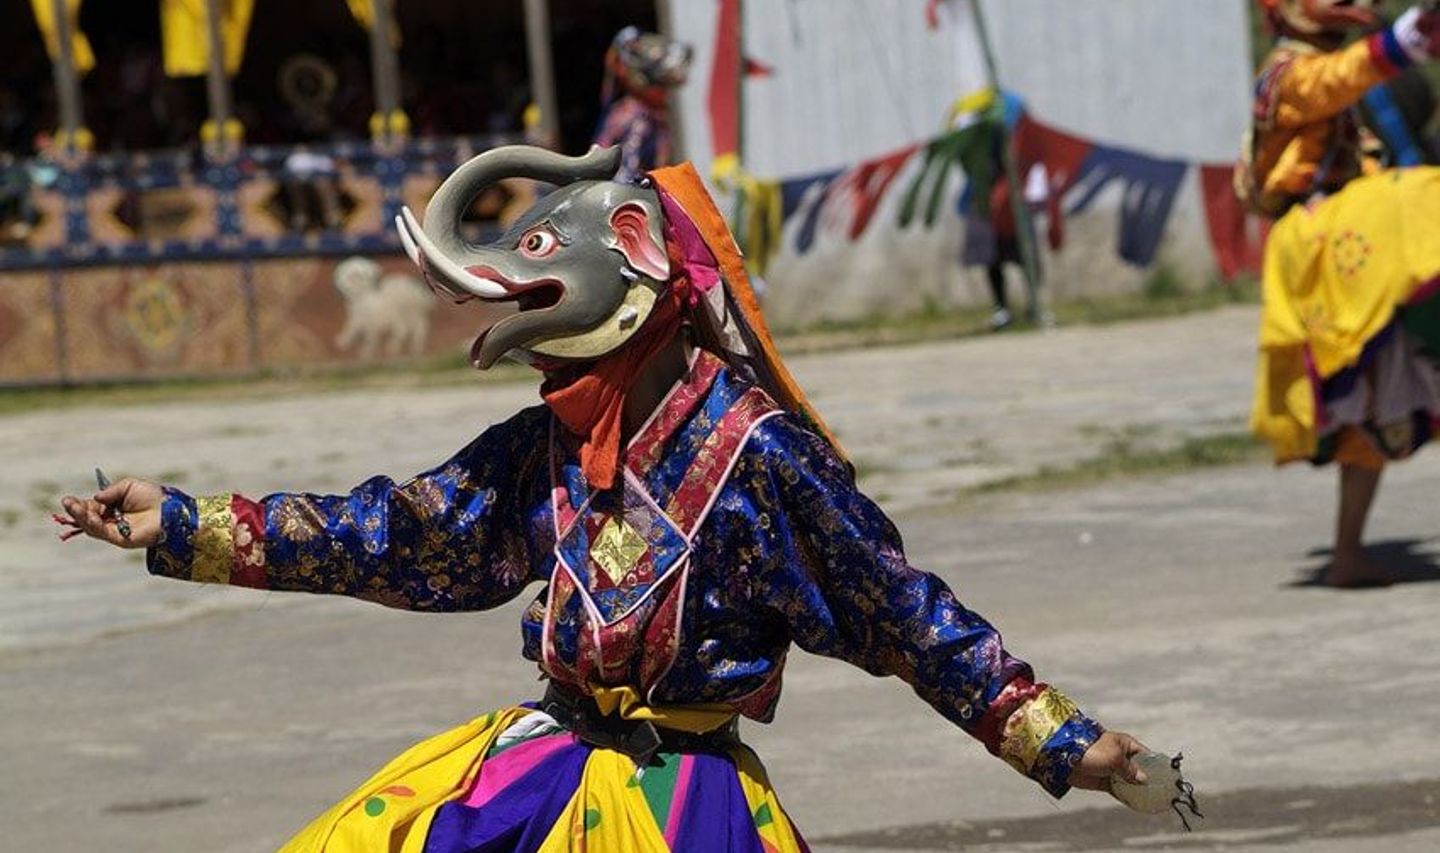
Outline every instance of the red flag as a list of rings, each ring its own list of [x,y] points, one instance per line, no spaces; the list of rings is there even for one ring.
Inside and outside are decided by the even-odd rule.
[[[740,50],[740,0],[719,0],[720,6],[716,29],[714,52],[707,101],[711,124],[712,155],[716,158],[737,152],[739,145],[739,89],[743,62]]]
[[[928,0],[925,11],[925,16],[928,28],[933,31],[939,29],[939,24],[938,5],[941,0]]]
[[[1036,164],[1044,164],[1051,180],[1053,193],[1065,195],[1079,176],[1080,169],[1093,147],[1090,142],[1042,124],[1026,114],[1021,117],[1013,132],[1013,145],[1019,174],[1027,175]]]
[[[1233,183],[1233,166],[1224,164],[1199,166],[1208,229],[1218,268],[1223,278],[1228,281],[1243,273],[1255,273],[1261,269],[1264,239],[1268,229],[1268,223],[1246,211],[1236,196]]]

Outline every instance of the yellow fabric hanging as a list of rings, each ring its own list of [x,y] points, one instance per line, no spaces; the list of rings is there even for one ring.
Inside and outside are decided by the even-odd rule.
[[[352,15],[357,22],[368,31],[371,27],[374,19],[374,11],[373,0],[345,0]],[[395,4],[399,0],[390,0],[391,19],[390,24],[390,40],[393,48],[398,49],[401,45],[401,33],[398,22],[394,16]]]
[[[959,97],[954,101],[947,112],[943,127],[948,130],[956,127],[962,118],[975,116],[992,108],[996,103],[998,96],[997,90],[992,87],[987,87],[966,94]]]
[[[200,76],[208,73],[209,47],[206,0],[161,0],[161,25],[165,72],[172,77]],[[233,76],[240,68],[255,0],[218,0],[221,8],[220,35],[226,73]]]
[[[716,186],[726,192],[736,194],[740,200],[732,230],[742,240],[746,270],[756,276],[764,276],[769,260],[779,250],[783,225],[783,201],[779,180],[760,180],[744,169],[734,151],[715,158],[712,164],[712,179]]]
[[[346,0],[348,6],[355,20],[368,30],[373,20],[373,0]]]
[[[82,0],[65,0],[68,25],[71,36],[71,59],[77,73],[84,74],[95,66],[95,58],[89,41],[79,28],[78,18]],[[53,0],[31,0],[31,5],[46,46],[47,52],[53,61],[58,61],[60,52]]]
[[[741,175],[741,189],[745,198],[745,216],[742,225],[749,271],[756,276],[765,276],[770,259],[780,250],[783,227],[783,197],[779,180],[760,180],[746,173]]]

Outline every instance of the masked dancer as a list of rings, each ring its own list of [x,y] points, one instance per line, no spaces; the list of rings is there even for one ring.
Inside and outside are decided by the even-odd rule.
[[[1252,128],[1237,171],[1237,192],[1252,209],[1274,219],[1263,267],[1263,309],[1252,429],[1271,443],[1278,463],[1306,459],[1318,464],[1338,463],[1340,482],[1333,557],[1322,579],[1337,588],[1388,583],[1389,573],[1366,556],[1361,544],[1366,522],[1386,462],[1407,457],[1430,439],[1440,421],[1440,208],[1440,169],[1425,167],[1383,171],[1367,155],[1358,106],[1369,90],[1440,53],[1440,13],[1434,5],[1411,7],[1392,24],[1382,25],[1370,0],[1260,0],[1278,39],[1257,80]]]
[[[175,579],[351,596],[413,611],[478,611],[494,608],[543,583],[520,621],[523,650],[549,684],[539,701],[494,711],[410,748],[291,840],[288,851],[800,851],[806,849],[755,755],[739,738],[737,718],[772,719],[790,645],[905,681],[941,714],[1052,795],[1141,779],[1135,738],[1105,730],[1003,647],[999,633],[937,578],[908,564],[895,525],[857,489],[852,467],[777,355],[725,223],[689,164],[655,171],[636,184],[615,182],[623,152],[597,149],[577,159],[525,146],[487,151],[460,168],[436,191],[421,226],[407,210],[398,224],[410,255],[436,292],[456,301],[512,303],[516,311],[482,331],[470,354],[481,370],[510,355],[543,372],[542,403],[489,428],[452,458],[402,483],[376,476],[344,495],[194,496],[139,480],[124,479],[91,498],[63,500],[74,525],[116,546],[147,547],[150,572]],[[461,214],[485,187],[516,176],[558,185],[493,244],[474,246],[459,232]]]

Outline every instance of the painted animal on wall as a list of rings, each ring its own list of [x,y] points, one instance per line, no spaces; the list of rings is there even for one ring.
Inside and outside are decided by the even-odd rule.
[[[429,336],[434,300],[420,279],[408,273],[384,273],[379,264],[368,258],[354,256],[336,265],[333,281],[345,304],[346,320],[335,340],[335,346],[344,353],[353,351],[365,361],[378,357],[418,356],[425,351]]]

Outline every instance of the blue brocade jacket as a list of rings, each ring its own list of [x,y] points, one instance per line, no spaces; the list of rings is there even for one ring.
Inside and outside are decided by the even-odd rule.
[[[185,580],[352,596],[411,611],[467,611],[494,608],[520,595],[533,581],[547,584],[522,617],[523,652],[551,679],[585,692],[595,686],[628,687],[654,705],[724,704],[760,722],[773,718],[786,653],[792,641],[805,650],[846,660],[877,676],[898,675],[938,711],[1056,796],[1064,795],[1071,769],[1103,730],[1004,648],[997,630],[959,602],[942,580],[907,564],[896,527],[856,486],[852,473],[830,445],[781,409],[760,389],[737,379],[719,358],[700,350],[689,370],[625,449],[622,483],[592,493],[579,467],[578,443],[539,405],[487,430],[449,461],[402,484],[377,476],[342,496],[277,493],[257,501],[230,494],[196,499],[169,488],[162,511],[163,541],[148,553],[151,573]]]

